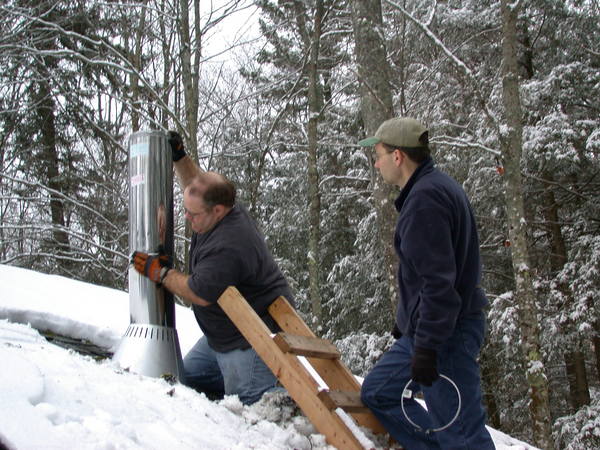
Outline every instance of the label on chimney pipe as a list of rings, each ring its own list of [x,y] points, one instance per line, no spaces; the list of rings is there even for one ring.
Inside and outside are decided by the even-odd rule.
[[[131,186],[133,187],[144,183],[145,179],[144,178],[144,174],[138,174],[131,177]]]
[[[130,150],[130,156],[131,158],[139,156],[144,156],[148,155],[149,151],[149,144],[150,143],[147,142],[143,143],[139,143],[131,145]]]

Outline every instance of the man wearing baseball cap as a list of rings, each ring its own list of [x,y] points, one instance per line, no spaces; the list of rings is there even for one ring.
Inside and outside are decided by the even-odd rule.
[[[375,414],[393,438],[410,450],[425,449],[494,449],[494,444],[485,426],[485,413],[482,406],[480,370],[477,360],[484,338],[486,297],[481,287],[481,267],[475,218],[465,192],[455,180],[436,169],[430,155],[427,127],[413,118],[401,117],[384,121],[373,136],[360,141],[359,146],[374,146],[375,165],[385,182],[401,187],[401,192],[394,204],[399,214],[394,239],[394,246],[399,259],[398,279],[400,296],[396,318],[397,339],[363,381],[361,396],[363,401]],[[422,390],[428,411],[412,398],[402,399],[405,387],[412,378],[409,388],[413,391]],[[450,426],[445,427],[454,417],[460,408],[459,414]],[[436,432],[428,431],[445,428]]]

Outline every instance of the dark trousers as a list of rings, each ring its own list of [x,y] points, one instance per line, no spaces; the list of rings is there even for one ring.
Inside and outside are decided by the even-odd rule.
[[[484,338],[485,320],[482,314],[474,318],[460,319],[452,336],[438,352],[438,371],[453,380],[460,392],[462,404],[458,419],[448,428],[439,432],[426,433],[418,430],[406,420],[401,405],[403,389],[411,377],[411,362],[413,351],[413,339],[403,336],[395,342],[390,350],[385,353],[365,379],[362,386],[361,396],[363,401],[373,412],[393,438],[409,450],[434,449],[486,450],[495,448],[490,435],[485,426],[485,413],[482,406],[481,384],[479,366],[477,359]],[[410,419],[424,430],[429,430],[442,427],[454,417],[458,404],[458,397],[454,388],[447,380],[439,379],[430,387],[419,386],[412,382],[410,386],[411,391],[422,389],[427,409],[423,408],[417,400],[406,398],[404,402],[405,410]]]

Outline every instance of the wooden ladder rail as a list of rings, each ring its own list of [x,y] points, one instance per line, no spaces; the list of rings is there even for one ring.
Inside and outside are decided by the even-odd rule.
[[[344,407],[359,425],[367,427],[377,433],[384,432],[383,427],[370,411],[359,402],[360,385],[348,369],[339,359],[339,353],[333,345],[318,339],[284,298],[280,297],[270,306],[269,311],[284,332],[274,336],[268,328],[235,287],[228,287],[217,302],[287,390],[290,395],[320,433],[325,436],[329,444],[344,450],[362,450],[362,446],[352,431],[334,410],[338,407]],[[313,376],[297,357],[298,352],[306,355],[314,370],[328,386],[329,390],[322,390]]]
[[[310,363],[329,388],[331,395],[335,396],[338,391],[345,393],[355,393],[359,404],[363,405],[359,398],[361,386],[354,376],[341,360],[337,359],[332,361],[317,358],[307,357]],[[284,297],[279,297],[269,308],[269,312],[281,328],[286,332],[308,337],[316,338],[316,336]],[[386,431],[378,420],[364,404],[362,408],[353,408],[347,407],[343,409],[350,413],[358,425],[368,428],[377,434],[386,433]]]

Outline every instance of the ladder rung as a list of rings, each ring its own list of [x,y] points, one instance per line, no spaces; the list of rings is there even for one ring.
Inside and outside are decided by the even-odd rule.
[[[359,397],[360,385],[341,360],[338,349],[328,341],[318,339],[285,298],[279,297],[269,308],[269,312],[284,332],[278,337],[273,337],[270,330],[235,287],[228,287],[218,300],[219,305],[256,351],[320,433],[324,434],[328,443],[337,448],[348,450],[363,450],[363,446],[349,426],[334,409],[338,407],[346,409],[359,426],[367,427],[378,433],[385,433],[384,429],[373,413],[362,405]],[[307,356],[308,361],[316,373],[312,373],[291,351]],[[317,375],[322,379],[331,391],[320,395]],[[336,391],[355,391],[340,397]],[[299,345],[299,341],[305,342]]]
[[[283,352],[290,353],[297,355],[327,359],[340,359],[340,354],[337,348],[328,340],[291,334],[280,332],[273,338],[274,341]]]
[[[329,410],[332,410],[336,408],[340,408],[347,412],[353,413],[354,412],[368,412],[369,410],[362,402],[360,398],[360,392],[356,391],[349,391],[323,390],[318,393],[318,397]]]

